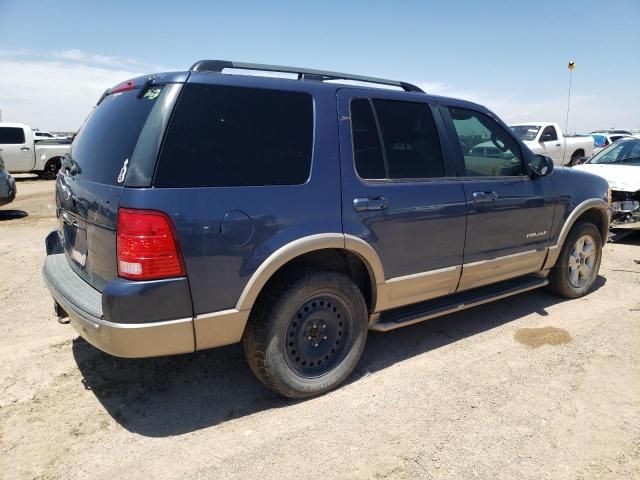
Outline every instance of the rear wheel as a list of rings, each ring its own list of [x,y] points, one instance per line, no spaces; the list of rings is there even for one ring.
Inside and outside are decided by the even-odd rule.
[[[60,158],[52,158],[47,162],[43,171],[38,172],[38,176],[42,179],[47,180],[51,180],[56,179],[58,173],[61,167],[61,162]]]
[[[586,295],[591,289],[597,277],[601,262],[602,250],[602,242],[600,233],[596,226],[590,223],[584,222],[574,226],[564,243],[561,253],[550,275],[550,286],[552,291],[558,295],[567,298],[576,298]]]
[[[351,279],[337,272],[322,272],[312,271],[288,280],[276,282],[256,305],[243,337],[244,349],[249,365],[256,376],[268,387],[280,394],[292,398],[303,398],[327,392],[342,383],[354,369],[362,355],[367,335],[367,308],[361,292]]]
[[[579,160],[584,157],[584,153],[582,151],[578,151],[573,153],[570,159],[568,166],[574,166],[580,163]]]

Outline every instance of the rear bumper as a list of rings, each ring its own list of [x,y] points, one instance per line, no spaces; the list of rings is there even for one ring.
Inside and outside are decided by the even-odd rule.
[[[15,181],[11,175],[5,171],[0,171],[0,206],[2,206],[11,203],[15,199],[16,193],[16,186]]]
[[[151,357],[193,352],[195,348],[194,330],[192,317],[158,322],[125,324],[112,322],[104,319],[102,315],[102,294],[83,280],[71,269],[63,253],[47,255],[43,268],[43,278],[55,301],[67,312],[72,326],[86,341],[103,351],[116,356],[131,358]]]

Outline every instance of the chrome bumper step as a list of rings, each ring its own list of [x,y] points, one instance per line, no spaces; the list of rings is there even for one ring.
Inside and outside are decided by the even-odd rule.
[[[549,281],[546,277],[536,276],[526,276],[475,289],[420,303],[383,312],[377,321],[369,326],[370,330],[383,332],[399,328],[486,303],[530,290],[548,285]]]

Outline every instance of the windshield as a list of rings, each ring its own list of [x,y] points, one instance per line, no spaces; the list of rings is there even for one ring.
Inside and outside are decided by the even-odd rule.
[[[125,162],[131,158],[142,129],[153,107],[161,96],[164,87],[160,86],[148,89],[143,96],[139,96],[139,90],[133,90],[109,95],[104,98],[94,110],[87,119],[73,142],[70,153],[71,161],[77,164],[79,168],[79,173],[82,179],[105,184],[116,185],[123,180],[118,178]]]
[[[536,137],[540,128],[539,126],[529,125],[519,125],[517,126],[512,126],[510,127],[513,132],[520,140],[527,141],[533,141]]]
[[[603,150],[591,158],[585,163],[592,164],[620,164],[640,166],[640,139],[635,139],[631,140],[622,140],[614,144]]]

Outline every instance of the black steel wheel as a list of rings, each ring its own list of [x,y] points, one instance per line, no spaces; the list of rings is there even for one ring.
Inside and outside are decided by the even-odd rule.
[[[287,359],[291,368],[303,376],[308,377],[320,376],[329,371],[343,358],[346,347],[349,343],[353,320],[346,304],[338,297],[326,294],[312,297],[301,305],[291,319],[287,329]]]
[[[243,338],[244,349],[249,365],[256,376],[267,386],[278,393],[291,398],[305,398],[331,390],[344,381],[356,366],[363,352],[367,334],[368,311],[361,291],[348,276],[337,272],[309,271],[274,282],[255,305]]]
[[[61,160],[58,158],[53,158],[48,161],[45,166],[44,170],[38,173],[39,177],[44,180],[55,180],[59,171],[61,167]]]

